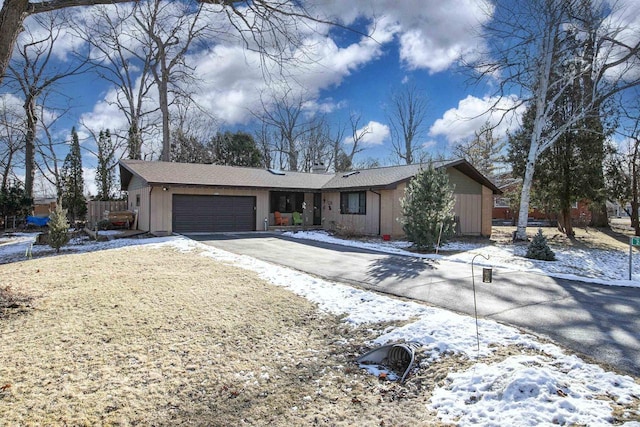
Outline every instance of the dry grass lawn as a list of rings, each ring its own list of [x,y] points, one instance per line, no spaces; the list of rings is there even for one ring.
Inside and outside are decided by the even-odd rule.
[[[453,366],[460,370],[465,362],[453,358],[434,365],[403,386],[380,380],[360,370],[352,360],[364,350],[372,331],[353,329],[331,316],[320,314],[311,303],[258,278],[255,274],[197,256],[168,249],[125,249],[52,257],[1,265],[2,286],[18,295],[31,296],[0,311],[0,419],[3,425],[197,425],[218,426],[245,425],[438,425],[437,419],[426,406],[435,382],[441,381]]]
[[[561,247],[574,247],[580,249],[590,249],[617,250],[628,251],[629,247],[629,238],[632,234],[631,231],[620,227],[612,226],[612,229],[599,229],[588,227],[578,227],[574,228],[575,238],[568,238],[555,227],[541,227],[542,230],[550,245]],[[498,243],[511,243],[513,234],[516,229],[516,226],[493,226],[491,240]],[[530,238],[538,232],[538,227],[527,227],[527,233]],[[528,244],[523,241],[518,244]]]

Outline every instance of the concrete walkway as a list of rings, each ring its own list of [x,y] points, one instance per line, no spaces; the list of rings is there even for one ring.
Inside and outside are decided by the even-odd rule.
[[[478,315],[519,327],[529,332],[550,338],[568,348],[627,373],[640,377],[640,288],[602,286],[569,280],[549,278],[543,275],[497,269],[493,270],[493,284],[481,283],[481,267],[475,267]],[[320,242],[293,239],[272,233],[252,233],[245,234],[193,235],[193,239],[234,253],[246,255],[292,268],[331,280],[342,282],[385,293],[410,298],[460,313],[473,314],[473,297],[470,264],[405,257]]]

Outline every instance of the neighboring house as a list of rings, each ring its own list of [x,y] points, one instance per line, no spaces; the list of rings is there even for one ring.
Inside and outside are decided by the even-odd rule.
[[[521,180],[519,179],[511,178],[509,174],[501,176],[497,180],[502,183],[498,185],[503,194],[494,196],[494,203],[492,215],[494,222],[516,224],[519,211],[512,209],[510,201],[506,195],[515,191],[519,192]],[[588,224],[591,220],[591,213],[588,200],[583,200],[574,203],[571,209],[571,217],[575,224]],[[557,221],[557,212],[551,211],[545,207],[531,205],[528,216],[529,220],[538,221]]]
[[[302,212],[303,226],[315,226],[329,230],[336,229],[357,234],[403,236],[400,201],[404,196],[406,185],[421,169],[421,165],[394,166],[339,173],[307,173],[204,164],[193,164],[120,160],[121,187],[128,194],[128,210],[137,211],[138,228],[159,235],[175,233],[251,231],[274,225],[274,212],[278,211],[291,222],[292,212]],[[461,234],[490,236],[493,195],[502,193],[499,189],[465,160],[436,163],[436,167],[445,168],[453,185],[456,202],[455,214],[458,219],[458,230]]]
[[[50,212],[53,212],[55,210],[57,203],[57,199],[52,197],[53,198],[38,198],[34,199],[33,216],[40,217],[46,217],[50,215]]]
[[[630,202],[623,207],[617,202],[613,202],[607,201],[606,203],[608,215],[611,218],[627,218],[631,215],[628,214],[632,211]]]

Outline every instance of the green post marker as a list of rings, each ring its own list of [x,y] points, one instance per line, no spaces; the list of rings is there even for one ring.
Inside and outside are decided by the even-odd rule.
[[[632,253],[633,246],[640,246],[640,237],[630,237],[629,252],[629,280],[632,280]]]

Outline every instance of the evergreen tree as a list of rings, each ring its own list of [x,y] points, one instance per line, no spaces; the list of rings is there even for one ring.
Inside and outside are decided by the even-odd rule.
[[[49,245],[56,250],[56,253],[59,253],[61,247],[67,244],[69,240],[69,224],[67,220],[67,211],[59,204],[57,204],[56,208],[50,215],[50,220],[48,224],[49,232]]]
[[[70,150],[65,159],[61,173],[63,185],[62,203],[66,208],[69,218],[73,223],[84,219],[87,211],[86,200],[84,196],[84,185],[82,163],[79,140],[75,127],[72,130],[72,140]]]
[[[15,183],[14,185],[0,189],[0,219],[4,219],[5,216],[23,216],[27,214],[33,204],[33,199],[28,197],[25,191],[19,183]]]
[[[526,257],[532,259],[548,261],[555,261],[555,253],[551,249],[548,244],[546,238],[542,233],[542,229],[538,229],[537,234],[533,238],[527,249]]]
[[[208,147],[197,139],[195,136],[187,134],[181,129],[172,131],[171,138],[171,161],[175,162],[190,163],[202,163],[207,164],[212,163],[211,153]]]
[[[98,200],[110,200],[113,192],[114,178],[115,168],[116,164],[114,156],[114,148],[109,129],[105,131],[100,131],[97,143],[98,148],[97,159],[96,177],[97,189],[98,192],[97,197]]]
[[[570,237],[574,235],[571,213],[572,205],[581,200],[586,199],[597,205],[604,203],[605,198],[603,165],[604,161],[604,135],[602,121],[597,118],[590,118],[579,123],[575,129],[566,132],[558,138],[554,145],[540,155],[535,168],[532,202],[542,208],[558,213],[558,229]],[[524,177],[525,163],[530,144],[533,125],[533,109],[529,108],[523,117],[523,127],[516,133],[509,136],[509,144],[508,159],[512,166],[514,176]],[[560,118],[574,102],[566,99],[561,99],[562,108],[558,109],[551,119],[560,122],[565,119]]]
[[[571,214],[572,205],[585,199],[591,202],[593,220],[597,226],[607,225],[605,204],[606,198],[603,164],[605,160],[605,140],[615,126],[612,120],[613,114],[607,101],[595,102],[593,97],[598,95],[594,90],[594,73],[582,72],[580,77],[568,80],[562,84],[548,85],[546,97],[545,133],[540,136],[547,139],[546,133],[552,133],[573,121],[573,125],[558,135],[556,141],[540,154],[534,168],[533,186],[539,199],[544,201],[553,211],[557,212],[559,230],[569,237],[574,236]],[[580,30],[578,26],[567,26],[564,41],[566,49],[554,52],[549,76],[552,81],[561,82],[564,77],[578,75],[576,67],[591,63],[594,57],[595,32]],[[509,158],[516,176],[524,177],[536,116],[535,105],[531,104],[523,116],[523,125],[520,131],[510,137]],[[589,2],[578,3],[577,13],[589,13]],[[582,62],[575,60],[582,56]]]
[[[427,168],[419,172],[408,184],[405,195],[401,202],[404,223],[403,228],[408,238],[418,250],[433,250],[437,242],[442,227],[441,241],[445,241],[454,234],[455,225],[453,212],[455,201],[452,188],[445,170],[435,168],[430,163]]]
[[[263,167],[263,161],[262,153],[258,147],[252,135],[242,132],[232,133],[227,131],[223,134],[219,133],[213,138],[210,144],[211,149],[212,161],[214,164],[251,167]]]

